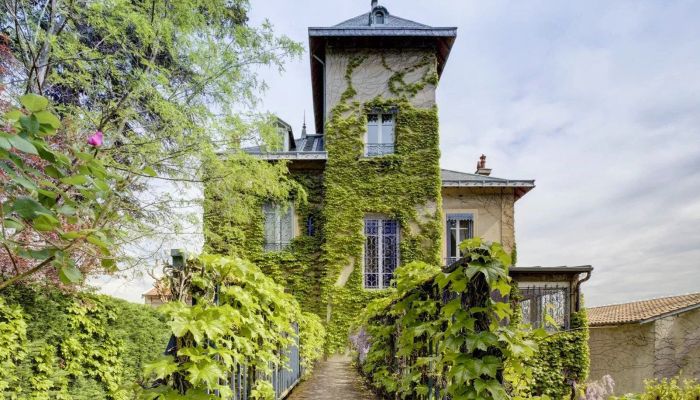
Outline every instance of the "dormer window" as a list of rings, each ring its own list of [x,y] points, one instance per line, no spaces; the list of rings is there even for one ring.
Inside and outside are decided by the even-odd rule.
[[[384,12],[380,11],[376,11],[374,14],[374,24],[378,25],[382,25],[385,24],[385,16]]]

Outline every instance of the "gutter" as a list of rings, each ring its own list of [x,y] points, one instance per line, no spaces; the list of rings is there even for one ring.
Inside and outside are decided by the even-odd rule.
[[[324,61],[319,58],[316,54],[312,54],[313,59],[317,61],[323,66],[322,83],[323,88],[322,93],[323,93],[322,114],[322,134],[325,130],[326,110],[326,83],[326,65]]]

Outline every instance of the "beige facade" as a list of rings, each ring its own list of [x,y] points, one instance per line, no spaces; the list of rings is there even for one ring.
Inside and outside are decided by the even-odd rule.
[[[396,96],[390,92],[388,82],[395,72],[404,70],[420,64],[427,56],[431,61],[431,63],[406,74],[403,81],[408,84],[418,82],[427,74],[428,70],[437,68],[433,50],[413,50],[409,49],[393,50],[372,50],[364,49],[360,51],[329,48],[326,57],[325,71],[326,75],[325,110],[327,120],[334,107],[340,103],[341,96],[347,88],[346,74],[350,61],[358,56],[366,57],[360,68],[355,68],[351,78],[352,84],[357,93],[352,101],[367,102],[378,97],[391,98]],[[435,85],[424,85],[426,86],[410,99],[413,106],[421,108],[430,108],[436,105]],[[385,65],[390,66],[391,70],[387,69]]]
[[[696,309],[644,323],[632,323],[613,326],[599,326],[590,328],[590,344],[591,366],[590,379],[595,380],[599,379],[604,375],[611,375],[616,384],[615,393],[620,394],[643,391],[645,379],[656,379],[676,377],[694,379],[700,379],[700,309]]]
[[[443,215],[466,213],[474,214],[474,236],[489,241],[502,243],[507,252],[513,251],[515,244],[514,219],[514,206],[516,199],[513,189],[508,188],[498,189],[468,188],[456,188],[444,187],[442,193]],[[446,240],[445,218],[443,218],[443,244]],[[446,246],[443,245],[443,258],[446,258]]]

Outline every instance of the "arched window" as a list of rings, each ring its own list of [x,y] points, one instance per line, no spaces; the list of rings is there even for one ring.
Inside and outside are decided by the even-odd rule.
[[[385,16],[384,12],[380,11],[376,11],[374,17],[374,23],[379,25],[383,25],[385,22]]]

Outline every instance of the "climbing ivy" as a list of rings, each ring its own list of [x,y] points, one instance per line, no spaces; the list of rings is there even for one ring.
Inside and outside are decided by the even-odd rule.
[[[385,99],[379,97],[364,103],[352,100],[356,93],[352,80],[353,71],[362,65],[368,56],[360,53],[350,59],[345,76],[347,85],[340,102],[331,112],[326,131],[328,158],[325,173],[326,196],[323,211],[326,234],[323,246],[323,253],[326,270],[322,282],[324,303],[328,305],[328,352],[342,351],[347,347],[348,333],[353,317],[357,316],[371,300],[388,295],[384,290],[371,291],[363,289],[362,258],[364,244],[363,223],[366,213],[377,213],[399,221],[401,229],[400,251],[402,264],[418,261],[439,265],[441,213],[438,119],[437,108],[419,108],[412,105],[410,98],[424,88],[425,84],[408,88],[399,84],[407,73],[426,67],[426,77],[437,63],[433,56],[426,56],[416,65],[411,65],[399,71],[393,71],[383,62],[392,73],[390,91],[397,97]],[[396,154],[370,158],[364,157],[364,140],[368,113],[395,113]],[[349,265],[352,269],[344,282],[339,279]],[[437,82],[423,77],[421,81]]]
[[[571,314],[571,330],[557,332],[538,339],[538,350],[531,363],[532,371],[532,383],[530,389],[531,393],[538,395],[547,395],[554,399],[565,399],[571,397],[572,383],[581,384],[586,382],[590,362],[588,342],[589,335],[587,318],[585,310]]]
[[[512,260],[499,243],[486,244],[477,238],[465,241],[460,247],[465,255],[465,262],[451,270],[440,271],[437,267],[416,263],[399,268],[396,274],[397,287],[387,298],[374,301],[363,315],[361,326],[366,329],[369,340],[369,346],[360,346],[362,370],[376,388],[390,398],[415,399],[441,398],[446,395],[455,399],[500,399],[521,398],[521,393],[508,381],[512,376],[523,374],[527,368],[527,360],[534,355],[536,345],[524,332],[505,322],[512,316],[512,308],[506,299],[510,292],[510,280],[507,267]],[[494,300],[494,292],[503,300]]]
[[[302,313],[296,300],[252,263],[240,258],[209,255],[203,255],[189,261],[183,271],[173,271],[169,287],[176,288],[175,281],[185,275],[191,286],[193,305],[188,305],[181,301],[173,301],[162,307],[170,319],[170,326],[175,339],[173,351],[147,366],[147,370],[158,385],[144,391],[142,398],[167,400],[197,398],[218,398],[213,392],[225,398],[234,397],[227,378],[236,367],[247,367],[249,377],[264,377],[270,375],[273,367],[283,365],[285,358],[283,350],[292,345],[297,334],[293,324],[298,322],[300,331],[300,352],[303,356],[316,357],[306,360],[306,366],[310,368],[319,356],[323,345],[323,329],[318,318]],[[257,378],[253,383],[252,399],[274,400],[272,386]]]
[[[9,305],[0,297],[0,399],[10,399],[17,398],[20,378],[20,376],[17,372],[18,365],[23,360],[26,355],[26,324],[20,307]]]

